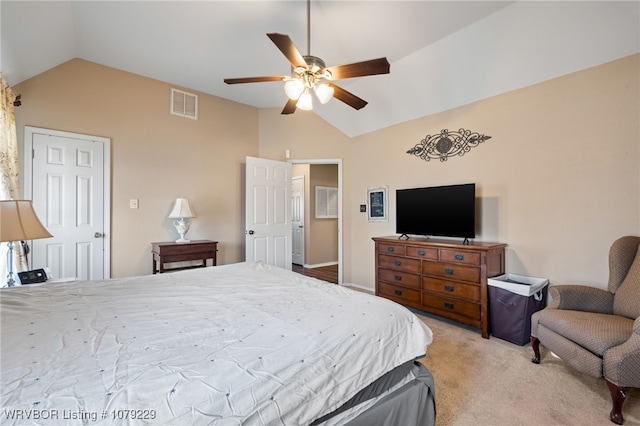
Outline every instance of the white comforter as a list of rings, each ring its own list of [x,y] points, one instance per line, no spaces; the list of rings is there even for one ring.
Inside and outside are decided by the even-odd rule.
[[[88,282],[54,283],[1,290],[1,373],[0,424],[129,424],[304,425],[337,408],[362,388],[396,366],[424,354],[432,338],[431,330],[408,310],[390,301],[261,264],[244,263],[149,276]]]

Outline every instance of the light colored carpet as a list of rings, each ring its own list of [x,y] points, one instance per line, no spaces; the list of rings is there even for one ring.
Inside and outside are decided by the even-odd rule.
[[[533,352],[530,344],[519,346],[497,338],[483,339],[478,330],[438,317],[414,311],[433,331],[434,339],[422,361],[434,375],[437,414],[436,426],[448,426],[549,425],[615,425],[607,419],[611,408],[610,396],[604,380],[580,374],[552,355],[541,345],[541,363],[537,365],[530,362]],[[622,410],[626,426],[640,425],[640,389],[631,389]]]

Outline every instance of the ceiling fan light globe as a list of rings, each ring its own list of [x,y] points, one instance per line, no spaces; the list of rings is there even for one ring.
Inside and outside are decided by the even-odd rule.
[[[313,108],[313,102],[311,94],[307,91],[305,91],[305,92],[301,94],[296,105],[297,108],[303,110],[312,110]]]
[[[285,92],[289,99],[295,100],[299,99],[304,89],[304,83],[300,80],[296,78],[286,81],[284,86]]]
[[[332,87],[325,83],[318,85],[315,89],[316,96],[317,96],[321,104],[325,104],[332,98],[334,91],[333,87]]]

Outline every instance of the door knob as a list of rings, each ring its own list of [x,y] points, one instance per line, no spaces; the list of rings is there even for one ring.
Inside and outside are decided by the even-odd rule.
[[[254,235],[254,231],[253,230],[249,230],[248,233],[250,235]]]
[[[95,238],[100,238],[104,237],[104,234],[99,232],[95,232],[94,235]]]

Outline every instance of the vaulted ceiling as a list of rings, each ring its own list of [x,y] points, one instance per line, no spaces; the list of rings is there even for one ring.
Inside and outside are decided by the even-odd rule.
[[[265,34],[272,32],[288,34],[302,53],[318,56],[329,65],[339,65],[386,56],[391,64],[391,74],[342,80],[337,83],[370,103],[359,112],[334,99],[325,105],[314,105],[314,112],[351,137],[455,107],[640,52],[640,3],[636,1],[553,1],[357,1],[312,0],[310,49],[308,53],[306,0],[271,1],[4,1],[0,2],[1,28],[1,72],[12,86],[76,57],[260,108],[282,108],[287,99],[281,82],[224,85],[223,78],[290,74],[290,64]]]

